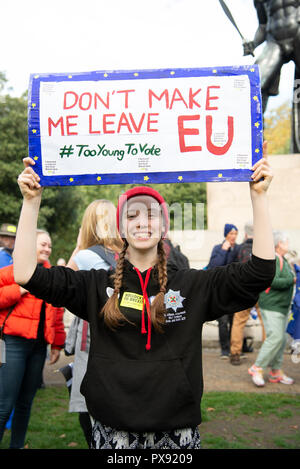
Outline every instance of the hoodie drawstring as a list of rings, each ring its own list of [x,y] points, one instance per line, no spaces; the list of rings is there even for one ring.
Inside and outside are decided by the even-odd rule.
[[[142,316],[141,317],[141,333],[143,334],[147,333],[147,331],[145,327],[144,308],[144,307],[146,303],[146,307],[148,319],[148,334],[147,339],[146,350],[150,350],[151,348],[151,320],[150,305],[148,296],[146,291],[149,280],[152,267],[148,269],[146,274],[145,281],[144,283],[142,276],[140,272],[137,268],[134,267],[134,268],[138,275],[140,282],[143,294]]]

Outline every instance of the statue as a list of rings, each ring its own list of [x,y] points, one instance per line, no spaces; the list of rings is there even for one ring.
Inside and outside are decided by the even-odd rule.
[[[293,114],[292,139],[292,146],[291,151],[294,153],[300,153],[300,95],[299,91],[300,85],[300,0],[254,0],[254,5],[256,9],[259,23],[259,26],[255,34],[253,41],[243,43],[244,51],[244,55],[253,54],[256,47],[264,42],[266,43],[263,52],[258,58],[255,63],[259,65],[261,76],[261,86],[263,109],[265,113],[269,96],[274,96],[278,95],[279,91],[280,74],[282,66],[292,60],[295,64],[294,90],[292,116]]]

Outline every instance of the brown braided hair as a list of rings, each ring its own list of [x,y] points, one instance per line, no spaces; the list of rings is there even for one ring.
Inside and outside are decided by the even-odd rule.
[[[114,294],[107,300],[99,315],[103,315],[105,323],[109,328],[114,329],[118,327],[124,321],[131,323],[120,311],[118,298],[122,285],[124,265],[125,257],[128,245],[128,244],[125,238],[122,251],[120,253],[115,272],[113,277],[114,281]],[[159,293],[155,297],[150,307],[151,321],[154,327],[158,332],[162,332],[162,326],[165,322],[165,315],[164,296],[166,291],[167,277],[167,263],[163,240],[159,240],[157,251],[158,256],[157,269],[157,279],[160,289]]]
[[[126,317],[122,314],[119,308],[118,301],[118,297],[121,289],[123,276],[123,272],[126,252],[128,245],[127,241],[124,238],[124,243],[118,259],[115,272],[113,276],[114,282],[114,292],[110,298],[107,301],[99,314],[102,315],[103,313],[105,323],[112,329],[115,329],[120,323],[124,321],[128,321]]]

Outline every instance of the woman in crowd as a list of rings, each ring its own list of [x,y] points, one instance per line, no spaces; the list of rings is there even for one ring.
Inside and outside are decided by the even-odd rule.
[[[81,227],[77,241],[77,245],[67,265],[74,270],[106,269],[108,270],[116,267],[116,256],[122,248],[122,241],[117,230],[116,221],[116,209],[112,202],[102,199],[94,201],[87,207],[83,216]],[[80,386],[86,371],[88,357],[90,345],[90,333],[88,322],[77,317],[75,317],[70,327],[66,341],[65,350],[68,355],[74,354],[73,375],[69,408],[70,412],[78,412],[80,424],[83,430],[87,442],[90,447],[92,435],[92,423],[86,405],[84,396],[80,392]]]
[[[10,448],[17,449],[23,448],[29,420],[32,402],[42,379],[42,374],[47,352],[47,344],[51,344],[50,364],[54,364],[58,359],[65,342],[65,334],[63,322],[63,309],[54,307],[50,304],[34,296],[14,281],[13,265],[0,269],[0,329],[2,349],[6,349],[6,359],[0,368],[0,440],[1,442],[6,423],[13,409],[14,413],[12,419]],[[50,265],[48,260],[51,253],[51,239],[48,233],[42,230],[37,231],[33,226],[31,235],[35,249],[32,253],[34,263],[48,269]]]
[[[264,386],[265,382],[263,374],[267,367],[271,368],[268,379],[272,383],[280,383],[289,385],[293,384],[293,379],[287,376],[282,370],[283,355],[286,344],[287,338],[286,330],[289,316],[296,277],[290,265],[285,256],[288,252],[289,246],[289,242],[285,233],[279,231],[274,233],[274,240],[276,255],[276,274],[272,282],[271,287],[261,293],[259,300],[259,304],[266,334],[266,338],[261,347],[254,364],[250,367],[248,371],[252,378],[253,383],[257,386]]]

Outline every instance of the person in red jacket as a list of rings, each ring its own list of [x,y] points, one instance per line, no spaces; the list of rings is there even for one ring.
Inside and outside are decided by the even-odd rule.
[[[58,359],[65,342],[65,333],[63,321],[64,309],[55,307],[37,298],[15,283],[14,279],[13,264],[0,269],[0,336],[2,340],[2,347],[5,346],[6,352],[5,362],[0,367],[0,442],[1,442],[6,423],[13,409],[14,413],[12,422],[10,448],[18,449],[24,447],[25,438],[30,416],[31,405],[42,378],[42,374],[47,352],[47,344],[51,344],[50,364],[54,364]],[[51,253],[51,240],[48,232],[37,230],[37,262],[45,267],[51,267],[48,260]]]

